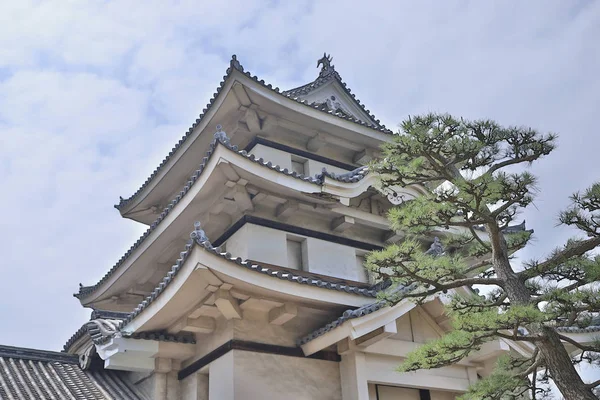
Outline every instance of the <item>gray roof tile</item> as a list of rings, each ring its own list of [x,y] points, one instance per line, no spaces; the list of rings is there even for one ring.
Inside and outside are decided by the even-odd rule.
[[[0,399],[40,399],[63,398],[88,400],[108,400],[113,399],[146,400],[145,396],[137,391],[123,376],[121,372],[104,370],[84,371],[78,366],[78,356],[63,353],[0,345]]]
[[[149,296],[138,305],[134,310],[123,322],[122,327],[123,327],[137,316],[158,298],[174,279],[191,253],[193,246],[198,245],[205,250],[228,261],[250,270],[283,280],[287,280],[293,282],[327,289],[347,292],[369,297],[376,297],[377,293],[377,289],[372,287],[366,288],[330,281],[314,277],[305,276],[287,271],[266,267],[237,258],[232,257],[230,253],[222,252],[220,248],[214,247],[207,241],[203,231],[199,229],[199,224],[197,223],[197,228],[190,235],[190,239],[174,265]]]
[[[287,97],[296,98],[306,95],[320,87],[332,81],[337,81],[348,96],[350,96],[356,104],[364,113],[368,115],[371,120],[375,122],[375,124],[366,124],[378,130],[384,130],[390,133],[390,132],[360,101],[343,80],[332,64],[322,69],[318,77],[313,81],[301,86],[281,92]],[[349,120],[355,120],[355,118],[342,111],[337,110],[333,111],[331,110],[322,103],[315,103],[317,102],[309,104],[316,109],[336,115]]]
[[[90,321],[82,325],[67,341],[63,347],[63,352],[68,352],[73,344],[77,342],[83,336],[89,335],[92,340],[95,344],[101,344],[106,342],[118,332],[124,321],[128,318],[130,313],[106,311],[102,310],[93,310]],[[183,343],[195,343],[195,335],[186,333],[172,334],[162,331],[152,331],[148,332],[143,332],[130,335],[123,335],[121,336],[133,339]],[[111,324],[118,328],[114,330],[106,329],[107,324]],[[104,329],[100,329],[101,325]]]
[[[183,136],[175,145],[169,153],[134,194],[127,198],[120,198],[119,204],[113,206],[120,210],[137,197],[149,184],[160,171],[161,171],[171,158],[181,147],[190,136],[193,131],[213,105],[218,97],[221,93],[226,81],[231,75],[234,69],[241,72],[264,87],[284,97],[288,98],[306,106],[357,124],[362,125],[387,134],[392,134],[392,131],[381,125],[369,111],[365,109],[363,104],[358,101],[336,71],[334,79],[338,79],[348,94],[356,100],[359,105],[378,125],[374,125],[357,119],[344,113],[331,111],[324,108],[319,104],[310,104],[305,101],[298,98],[298,92],[302,87],[286,91],[280,91],[279,88],[273,88],[271,84],[267,84],[262,80],[246,71],[237,59],[236,55],[233,55],[228,68],[224,77],[216,91],[206,107],[188,130]],[[313,82],[307,85],[316,84],[319,79]],[[323,81],[320,85],[324,84]]]
[[[323,169],[322,173],[312,177],[294,172],[248,153],[244,150],[238,150],[237,146],[231,145],[225,136],[224,140],[220,138],[213,140],[202,162],[197,169],[174,199],[166,207],[158,217],[141,236],[129,249],[97,283],[91,286],[86,286],[80,285],[78,293],[73,294],[75,297],[80,299],[93,293],[117,271],[125,262],[129,257],[159,225],[169,214],[173,209],[189,191],[198,180],[212,156],[217,146],[221,145],[230,150],[261,166],[300,180],[318,185],[322,185],[324,176],[344,182],[355,182],[363,178],[368,172],[366,167],[360,167],[355,170],[342,174],[335,174]]]
[[[298,345],[302,345],[336,328],[349,320],[361,317],[372,313],[388,306],[388,302],[384,300],[379,300],[379,301],[359,307],[355,309],[351,309],[344,311],[340,317],[318,329],[310,333],[298,341]],[[388,291],[389,294],[396,295],[402,294],[414,289],[416,286],[413,284],[406,286],[393,286],[390,281],[383,281],[372,288],[376,293],[384,291]]]

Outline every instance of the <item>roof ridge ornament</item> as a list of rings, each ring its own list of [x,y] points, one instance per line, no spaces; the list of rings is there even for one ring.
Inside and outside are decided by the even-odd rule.
[[[435,236],[437,237],[434,237],[434,240],[430,247],[425,253],[426,255],[430,255],[431,256],[436,257],[444,255],[445,251],[439,237]]]
[[[195,230],[190,233],[190,238],[195,241],[199,244],[203,245],[204,244],[208,244],[206,245],[211,246],[210,242],[205,232],[201,227],[201,222],[197,221],[194,224],[194,229]]]
[[[238,71],[244,72],[244,69],[240,62],[238,60],[236,55],[234,53],[230,61],[230,68],[240,70]]]
[[[333,59],[333,58],[330,54],[324,53],[323,57],[318,60],[317,65],[317,69],[320,65],[321,66],[321,70],[319,74],[320,78],[321,77],[325,76],[335,71],[334,67],[331,63]]]
[[[218,124],[216,127],[216,131],[214,134],[214,139],[219,142],[228,147],[231,147],[231,143],[230,140],[227,135],[222,129],[222,125]]]

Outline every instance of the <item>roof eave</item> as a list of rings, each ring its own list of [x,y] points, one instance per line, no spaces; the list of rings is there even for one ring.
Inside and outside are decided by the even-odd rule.
[[[119,203],[114,206],[125,218],[135,208],[162,179],[180,156],[181,150],[186,148],[196,139],[189,139],[196,137],[209,125],[212,118],[219,108],[235,81],[248,85],[255,86],[269,92],[271,98],[278,102],[286,98],[290,107],[300,104],[304,106],[305,110],[297,109],[312,117],[350,130],[354,130],[362,134],[376,138],[382,141],[390,140],[389,135],[393,132],[383,126],[374,126],[354,118],[345,116],[337,113],[320,110],[317,106],[311,105],[295,96],[290,95],[283,92],[246,71],[237,60],[234,54],[223,79],[206,107],[188,130],[158,166],[135,193],[128,198],[121,198]],[[349,95],[356,99],[340,78],[339,82],[342,87],[346,88]],[[363,110],[370,115],[367,109]],[[360,106],[364,108],[362,104],[358,102]]]

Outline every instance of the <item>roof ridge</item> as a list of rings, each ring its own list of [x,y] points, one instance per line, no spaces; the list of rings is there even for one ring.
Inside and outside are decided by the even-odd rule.
[[[78,356],[74,355],[66,354],[62,352],[22,347],[0,345],[0,357],[23,359],[50,362],[58,362],[74,364],[78,364]]]
[[[234,69],[243,74],[252,80],[264,87],[282,96],[290,99],[311,108],[337,117],[362,126],[387,134],[392,134],[393,132],[380,123],[365,107],[356,97],[335,70],[330,74],[337,76],[342,87],[371,119],[378,124],[374,125],[336,111],[320,109],[318,104],[310,104],[304,100],[302,100],[287,91],[282,91],[277,87],[274,88],[271,84],[266,84],[265,81],[245,70],[238,60],[234,53],[230,61],[230,65],[209,102],[200,115],[187,131],[145,181],[130,197],[126,198],[120,197],[119,203],[113,206],[117,209],[120,210],[128,204],[140,194],[181,147],[212,107],[218,97],[221,93],[226,81],[231,75]]]
[[[312,91],[324,85],[333,80],[337,81],[345,92],[359,108],[362,111],[368,116],[377,128],[387,129],[374,114],[372,114],[360,100],[356,96],[342,78],[340,74],[335,70],[335,66],[331,63],[332,57],[325,54],[318,62],[317,67],[322,64],[324,64],[318,76],[313,81],[281,93],[288,95],[295,96],[307,94]],[[311,105],[315,105],[319,103],[311,103]],[[326,110],[321,110],[326,112]]]

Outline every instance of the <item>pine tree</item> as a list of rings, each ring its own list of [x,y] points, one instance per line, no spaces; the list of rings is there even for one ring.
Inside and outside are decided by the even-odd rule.
[[[540,382],[552,380],[566,399],[596,399],[593,391],[600,381],[585,384],[574,366],[584,360],[596,360],[596,352],[600,352],[600,343],[579,343],[564,334],[564,327],[586,327],[597,316],[600,309],[600,292],[594,282],[600,281],[600,257],[591,254],[600,244],[600,183],[572,196],[570,207],[559,215],[560,224],[577,228],[585,237],[572,239],[549,255],[517,265],[512,265],[514,252],[524,247],[532,237],[532,232],[507,229],[523,210],[532,204],[537,193],[535,177],[524,168],[555,150],[556,135],[542,134],[530,128],[503,127],[492,121],[468,121],[447,115],[431,114],[405,120],[393,141],[383,146],[383,158],[372,163],[371,168],[380,174],[382,190],[417,185],[428,188],[427,194],[393,207],[388,214],[392,229],[409,233],[405,240],[369,255],[366,266],[380,279],[411,287],[409,291],[388,290],[382,297],[392,304],[402,301],[424,302],[436,295],[451,297],[446,307],[455,329],[443,337],[424,345],[409,355],[398,370],[405,371],[445,366],[463,359],[487,341],[500,338],[528,343],[532,350],[530,357],[512,355],[501,358],[492,374],[471,387],[464,399],[510,399],[528,396],[538,398],[545,393]],[[443,255],[440,251],[424,252],[423,238],[435,230],[443,230]],[[580,355],[572,359],[564,343],[579,349]],[[458,295],[456,288],[469,287],[468,295]]]

